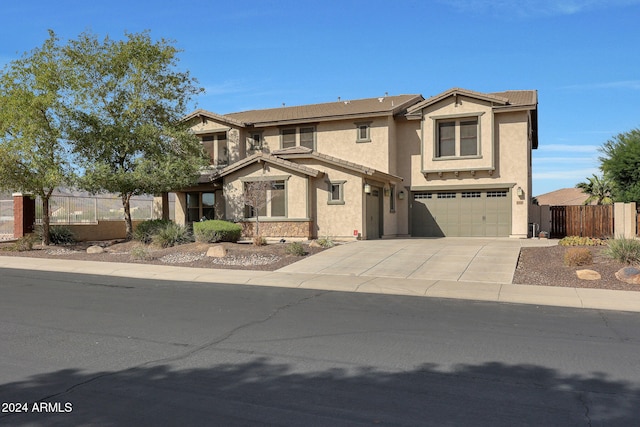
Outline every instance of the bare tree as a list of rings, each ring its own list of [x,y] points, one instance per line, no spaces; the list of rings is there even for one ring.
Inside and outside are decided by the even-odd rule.
[[[265,180],[260,181],[253,181],[245,183],[242,199],[245,206],[249,208],[250,212],[244,216],[249,217],[255,217],[256,221],[256,225],[254,231],[254,244],[261,244],[260,223],[260,215],[266,216],[266,209],[269,202],[273,199],[274,195],[271,191],[274,187],[273,182]]]

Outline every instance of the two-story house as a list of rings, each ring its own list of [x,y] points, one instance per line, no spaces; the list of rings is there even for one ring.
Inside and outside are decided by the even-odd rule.
[[[528,230],[528,207],[531,197],[531,150],[537,147],[537,91],[508,91],[496,93],[481,93],[455,88],[426,99],[420,95],[402,95],[249,111],[220,115],[202,110],[191,113],[186,119],[211,158],[211,168],[203,172],[198,185],[177,193],[176,222],[187,223],[206,218],[217,218],[242,222],[250,235],[256,214],[260,214],[261,234],[267,237],[322,237],[371,239],[405,236],[435,237],[440,236],[497,236],[526,237]],[[269,182],[264,188],[266,204],[256,209],[248,208],[241,197],[249,182]]]

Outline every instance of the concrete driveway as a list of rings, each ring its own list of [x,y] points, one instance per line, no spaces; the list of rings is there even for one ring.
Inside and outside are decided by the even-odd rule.
[[[503,283],[511,283],[517,263],[520,249],[524,246],[541,246],[556,245],[557,241],[530,239],[486,238],[413,238],[409,239],[370,240],[342,244],[318,254],[278,270],[278,272],[291,273],[324,274],[354,276],[368,276],[396,278]]]

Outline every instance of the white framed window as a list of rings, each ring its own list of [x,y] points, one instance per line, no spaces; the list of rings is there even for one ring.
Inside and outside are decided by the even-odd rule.
[[[347,181],[327,181],[328,187],[328,204],[335,205],[345,205],[344,196],[344,185]]]
[[[290,148],[298,146],[306,147],[315,150],[316,140],[316,129],[312,126],[304,126],[306,127],[294,128],[285,128],[281,130],[281,148]]]
[[[475,157],[479,155],[479,122],[477,117],[472,117],[468,118],[459,118],[445,119],[436,121],[436,135],[435,158],[464,157]]]

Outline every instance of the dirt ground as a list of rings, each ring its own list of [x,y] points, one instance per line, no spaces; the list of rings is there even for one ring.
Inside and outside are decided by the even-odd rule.
[[[273,271],[300,260],[302,257],[285,253],[288,242],[271,244],[264,246],[255,246],[250,243],[220,243],[227,251],[225,258],[213,258],[204,256],[211,244],[192,243],[164,249],[142,244],[138,242],[85,242],[74,245],[39,247],[35,246],[33,250],[20,252],[7,250],[14,244],[10,243],[0,243],[0,255],[99,261],[167,265],[178,265],[187,267],[240,269]],[[563,260],[567,247],[560,246],[522,248],[513,281],[514,284],[639,291],[640,286],[628,284],[617,279],[614,274],[625,265],[612,260],[603,255],[604,246],[588,247],[593,255],[593,263],[587,266],[569,267],[564,265]],[[582,280],[577,277],[576,270],[588,269],[600,272],[602,279],[593,281]],[[302,242],[308,257],[325,249],[311,246],[307,242]],[[97,254],[87,254],[86,249],[91,245],[104,246],[105,252]]]
[[[564,266],[564,254],[568,247],[562,246],[551,246],[549,247],[538,247],[522,248],[518,264],[514,276],[513,284],[519,284],[600,289],[640,291],[640,286],[628,284],[617,279],[614,273],[626,266],[603,255],[604,246],[586,247],[592,252],[593,264],[576,267]],[[602,279],[593,281],[579,279],[576,274],[576,270],[589,269],[600,273]]]

